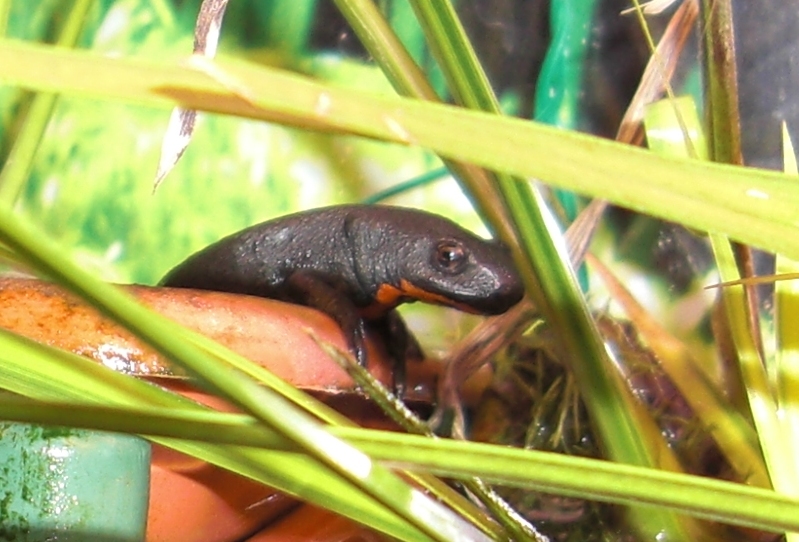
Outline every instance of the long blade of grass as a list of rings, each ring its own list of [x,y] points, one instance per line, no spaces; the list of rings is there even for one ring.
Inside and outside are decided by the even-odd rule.
[[[488,79],[481,66],[450,1],[430,2],[412,1],[411,5],[417,17],[431,49],[446,79],[448,89],[454,96],[457,103],[466,108],[496,114],[501,112],[499,103],[490,86]],[[481,204],[478,208],[500,208],[499,216],[487,215],[489,223],[498,236],[510,246],[514,246],[519,222],[514,219],[514,224],[507,224],[504,208],[514,203],[514,198],[522,198],[529,204],[533,201],[529,190],[515,182],[510,176],[502,173],[485,172],[491,189],[477,192],[475,184],[467,179],[460,181],[465,191]],[[520,255],[516,254],[517,263],[521,263],[520,269],[529,286],[536,282],[535,275],[529,272],[530,266],[521,261]]]
[[[799,529],[799,499],[784,496],[773,491],[701,477],[670,473],[593,459],[479,443],[440,439],[432,440],[417,436],[356,428],[332,428],[333,434],[359,447],[381,461],[412,470],[433,471],[441,475],[460,479],[479,475],[501,484],[622,504],[632,503],[665,506],[699,517],[773,531]],[[266,432],[250,417],[236,414],[191,412],[184,409],[163,414],[154,409],[131,408],[115,409],[98,406],[74,406],[67,410],[60,404],[41,404],[0,396],[0,412],[14,420],[50,424],[67,423],[74,426],[105,430],[115,428],[106,415],[121,417],[124,426],[136,432],[145,434],[154,428],[152,422],[165,418],[189,425],[189,429],[178,429],[184,437],[217,443],[221,430],[224,440],[244,446],[271,446],[286,453],[281,456],[287,461],[297,449],[278,435]]]
[[[518,232],[523,255],[516,255],[520,269],[529,271],[524,276],[528,293],[553,330],[576,378],[600,439],[609,456],[615,460],[638,465],[679,469],[678,464],[646,413],[636,407],[622,379],[614,377],[614,368],[587,308],[571,268],[569,256],[557,227],[548,213],[546,202],[522,179],[498,173],[499,187]],[[499,104],[451,3],[443,0],[439,2],[413,1],[413,6],[451,90],[461,104],[468,108],[500,114]],[[644,515],[633,509],[630,516],[637,528],[649,537],[666,532],[668,537],[684,538],[694,527],[685,525],[670,513],[647,510]]]
[[[784,436],[781,444],[785,449],[788,458],[799,458],[799,368],[799,328],[795,324],[795,315],[799,314],[799,283],[794,280],[775,282],[774,327],[776,342],[776,352],[773,361],[769,359],[769,367],[779,411],[777,421],[780,425],[780,433]],[[780,464],[780,470],[774,483],[776,488],[786,494],[796,496],[799,492],[799,469],[795,460]],[[786,173],[794,175],[798,173],[795,151],[786,125],[782,124],[784,167]],[[787,274],[799,272],[799,262],[777,255],[776,262],[776,274]]]
[[[22,397],[0,394],[0,416],[3,420],[53,426],[60,425],[115,432],[134,433],[148,436],[222,444],[231,444],[285,451],[299,451],[296,447],[277,434],[269,430],[247,415],[196,409],[166,409],[158,407],[140,405],[134,406],[119,406],[82,404],[75,401],[38,401]]]
[[[780,426],[778,409],[763,361],[750,332],[745,294],[741,285],[722,288],[721,293],[745,386],[750,408],[772,484],[779,485],[782,471],[788,473],[794,470],[795,458],[788,451]],[[724,239],[714,239],[711,235],[712,244],[721,279],[726,282],[741,279],[731,245]]]
[[[393,442],[397,449],[391,453],[393,463],[409,468],[416,464],[442,476],[461,476],[461,472],[469,472],[491,482],[566,495],[581,496],[604,501],[635,505],[656,504],[703,518],[776,531],[780,530],[795,531],[799,530],[799,500],[770,490],[706,478],[591,459],[565,456],[561,454],[494,446],[471,442],[444,440],[432,441],[410,436],[401,437],[383,432],[372,432],[375,449],[368,445],[364,447],[377,458],[381,456],[377,448]],[[449,454],[427,454],[423,452],[434,448]],[[530,460],[534,457],[540,459],[533,468]]]
[[[781,421],[782,416],[774,389],[767,373],[760,325],[758,296],[755,285],[746,284],[723,289],[722,294],[732,337],[737,351],[750,408],[773,487],[779,491],[797,494],[797,477],[796,460],[790,440],[790,433],[782,432]],[[740,125],[732,11],[731,0],[703,0],[703,14],[707,29],[703,32],[708,92],[710,156],[713,160],[734,164],[742,164]],[[734,252],[739,256],[737,260],[748,277],[753,274],[752,254],[750,247],[731,244],[727,237],[715,232],[710,237],[722,281],[741,279]],[[788,540],[797,541],[797,534],[788,534]]]
[[[711,160],[729,164],[742,165],[740,114],[738,107],[738,83],[735,50],[735,38],[732,25],[732,8],[730,0],[718,0],[710,1],[702,0],[702,11],[704,24],[701,36],[705,58],[704,69],[706,93],[705,106],[707,123],[708,149]],[[753,339],[762,358],[764,353],[759,315],[760,303],[758,290],[754,285],[745,284],[747,308],[747,316]],[[733,243],[733,248],[740,268],[745,278],[754,276],[754,256],[750,247],[744,244]]]
[[[540,178],[550,184],[608,200],[619,205],[701,230],[723,233],[739,241],[799,259],[799,229],[794,212],[799,206],[799,187],[781,173],[664,157],[595,137],[559,130],[529,121],[471,111],[460,108],[344,90],[278,70],[230,61],[212,63],[237,83],[234,90],[195,67],[130,59],[107,58],[81,51],[69,51],[47,46],[0,40],[0,80],[42,91],[59,91],[89,97],[163,107],[182,106],[290,124],[299,127],[351,133],[398,143],[424,145],[443,155],[520,176]]]

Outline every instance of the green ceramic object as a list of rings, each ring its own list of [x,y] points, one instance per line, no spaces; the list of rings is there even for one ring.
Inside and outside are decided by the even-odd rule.
[[[99,432],[6,423],[0,425],[0,541],[28,542],[65,541],[130,542],[144,540],[148,502],[150,462],[150,444],[139,437]]]

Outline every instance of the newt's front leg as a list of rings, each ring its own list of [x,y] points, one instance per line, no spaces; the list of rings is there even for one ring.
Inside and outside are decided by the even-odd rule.
[[[382,318],[369,322],[369,327],[375,330],[380,336],[390,356],[394,362],[393,369],[393,384],[395,392],[398,396],[403,397],[406,378],[406,361],[420,362],[425,358],[421,347],[413,334],[409,331],[405,322],[397,310],[391,310]]]
[[[288,300],[320,310],[335,320],[342,330],[351,353],[362,367],[367,367],[367,360],[365,344],[365,324],[356,307],[348,296],[343,290],[332,285],[321,275],[308,271],[295,271],[286,280]]]

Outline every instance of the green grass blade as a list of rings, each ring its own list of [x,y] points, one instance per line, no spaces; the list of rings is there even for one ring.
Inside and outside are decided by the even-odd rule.
[[[737,353],[750,408],[772,484],[775,489],[794,496],[798,492],[796,460],[789,432],[785,432],[777,396],[768,375],[762,342],[757,291],[754,285],[723,287],[722,294],[730,329]],[[735,164],[742,164],[740,125],[735,50],[735,38],[732,26],[732,6],[730,0],[701,2],[706,26],[703,31],[705,53],[708,60],[705,67],[708,104],[710,155],[713,160]],[[722,281],[740,280],[739,265],[746,265],[746,260],[737,261],[733,253],[734,247],[726,236],[713,233],[710,237]],[[797,534],[788,534],[788,540],[797,540]],[[743,247],[744,253],[751,260],[748,247]]]
[[[413,100],[373,95],[329,86],[278,70],[230,61],[209,63],[228,77],[227,85],[196,68],[172,64],[129,59],[107,58],[81,51],[69,51],[47,46],[0,40],[0,80],[42,91],[59,91],[83,96],[170,108],[174,105],[287,123],[295,126],[338,132],[344,131],[389,141],[426,146],[443,155],[520,176],[538,178],[548,183],[704,231],[722,233],[740,241],[799,260],[799,226],[794,216],[799,205],[799,186],[781,173],[671,158],[590,136],[568,132],[528,121]]]
[[[436,102],[438,98],[419,67],[413,59],[372,0],[335,0],[336,5],[352,27],[362,44],[381,68],[392,85],[399,94]]]
[[[148,436],[222,444],[231,444],[285,451],[299,451],[290,442],[259,424],[251,416],[198,409],[173,409],[167,410],[162,407],[144,406],[118,406],[81,404],[77,398],[71,401],[38,401],[21,397],[0,395],[0,417],[4,420],[54,426],[60,425],[107,431],[139,434]]]
[[[428,44],[444,73],[450,91],[458,104],[468,108],[496,113],[500,113],[499,103],[491,89],[490,84],[468,39],[451,2],[444,0],[437,2],[428,2],[413,0],[411,4],[427,38]]]
[[[394,449],[389,453],[392,464],[427,469],[442,476],[462,477],[464,472],[496,483],[565,495],[578,496],[622,504],[663,506],[698,517],[774,531],[799,531],[799,500],[770,490],[707,478],[638,467],[594,459],[570,457],[555,453],[516,449],[471,442],[444,440],[432,441],[418,437],[380,432],[371,432],[372,445],[364,443],[363,447],[374,457],[388,459],[387,451],[393,443]]]
[[[789,472],[794,470],[795,458],[789,452],[780,427],[778,407],[762,360],[755,342],[751,335],[748,323],[747,304],[742,286],[736,285],[722,288],[722,296],[738,358],[751,412],[771,479],[772,484],[779,483],[776,477],[784,470]],[[714,253],[719,270],[722,282],[741,280],[731,245],[726,239],[713,235],[711,239]]]
[[[795,325],[795,317],[799,312],[799,283],[795,280],[775,282],[774,328],[776,341],[776,352],[773,360],[768,360],[777,402],[781,414],[777,419],[783,439],[780,445],[784,447],[788,461],[781,463],[774,479],[775,488],[786,494],[796,496],[799,492],[799,469],[795,460],[799,455],[799,384],[799,327]],[[787,127],[783,124],[783,141],[784,169],[787,174],[796,175],[798,171],[795,152]],[[786,274],[799,272],[799,262],[777,255],[776,262],[776,274]]]
[[[415,436],[356,428],[333,428],[332,433],[363,449],[376,459],[413,470],[432,471],[444,476],[462,479],[474,476],[481,476],[500,484],[621,504],[635,503],[662,506],[709,519],[773,531],[799,529],[799,500],[764,489],[701,477],[671,473],[592,459],[566,456],[555,453],[516,449],[494,445],[441,439],[435,440]],[[151,422],[160,418],[172,418],[175,422],[188,424],[191,428],[181,432],[187,437],[212,442],[218,440],[220,428],[226,435],[225,440],[244,446],[272,446],[283,453],[272,456],[285,462],[298,455],[287,441],[258,427],[254,419],[243,415],[205,412],[175,411],[164,414],[153,408],[113,409],[95,406],[76,406],[66,410],[60,405],[43,405],[0,396],[0,412],[14,420],[45,423],[61,423],[95,429],[113,429],[113,417],[121,417],[125,426],[138,432],[152,430]]]

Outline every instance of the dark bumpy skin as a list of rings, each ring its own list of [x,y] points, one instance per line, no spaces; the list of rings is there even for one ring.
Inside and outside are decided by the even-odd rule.
[[[484,314],[500,314],[519,302],[523,294],[523,286],[507,250],[497,243],[484,240],[442,217],[415,210],[396,207],[345,205],[306,211],[265,222],[229,236],[193,255],[168,273],[161,284],[165,286],[232,292],[283,300],[313,307],[327,313],[342,327],[351,350],[361,364],[365,364],[364,329],[366,319],[383,334],[391,354],[399,361],[422,354],[394,309],[399,303],[419,301],[450,306],[469,312]]]

